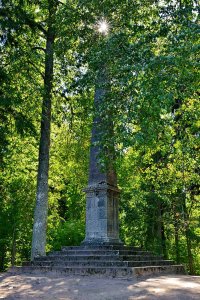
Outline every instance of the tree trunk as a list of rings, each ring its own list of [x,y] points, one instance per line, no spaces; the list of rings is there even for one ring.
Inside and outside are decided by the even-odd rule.
[[[175,203],[173,207],[174,217],[174,231],[175,245],[176,261],[178,263],[180,263],[180,257],[179,240],[179,212],[178,214],[177,210]]]
[[[15,266],[16,256],[16,229],[14,224],[13,232],[12,243],[11,258],[11,265],[14,266]]]
[[[175,232],[175,247],[176,257],[176,261],[179,265],[180,261],[180,257],[179,244],[179,236],[177,223],[175,222],[174,226]]]
[[[192,252],[192,245],[190,237],[190,230],[189,221],[189,217],[186,205],[186,196],[184,193],[183,198],[183,203],[184,221],[185,233],[187,248],[188,262],[189,268],[189,272],[190,274],[194,274],[195,272],[194,268],[194,264]]]
[[[5,269],[5,263],[6,253],[6,249],[5,245],[1,245],[0,254],[0,271],[4,271]]]
[[[169,258],[168,257],[166,242],[165,230],[164,223],[162,220],[161,229],[161,234],[162,248],[162,252],[165,259]]]
[[[194,265],[193,257],[192,252],[192,246],[190,236],[190,230],[188,225],[186,225],[185,231],[186,237],[187,247],[188,259],[189,271],[191,275],[194,275],[195,274]]]
[[[34,221],[32,243],[31,259],[32,261],[35,257],[45,255],[46,237],[47,218],[48,212],[48,181],[49,163],[50,141],[51,108],[52,96],[53,68],[54,38],[55,40],[54,26],[53,28],[55,14],[56,10],[56,1],[52,0],[49,0],[49,11],[48,28],[46,38],[45,70],[44,83],[44,92],[42,108],[41,129],[41,133],[39,149],[39,160],[38,171],[37,184],[36,205],[34,215]]]
[[[159,243],[161,246],[161,251],[165,259],[167,259],[168,256],[167,253],[166,241],[165,230],[163,218],[164,211],[163,210],[163,206],[160,200],[159,200],[157,209],[159,210],[157,211],[158,217],[157,221],[158,225],[158,233]]]

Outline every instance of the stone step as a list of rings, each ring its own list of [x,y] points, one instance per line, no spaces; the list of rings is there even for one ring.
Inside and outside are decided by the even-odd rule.
[[[76,250],[89,250],[87,249],[94,250],[125,250],[142,251],[142,248],[140,247],[131,246],[121,245],[90,245],[86,246],[63,246],[61,249],[61,251]]]
[[[54,251],[49,253],[48,256],[61,255],[87,255],[85,256],[92,255],[117,255],[152,255],[152,253],[148,251],[124,250],[98,250],[91,249],[83,250],[78,249],[76,250],[72,250],[58,251]]]
[[[144,266],[169,265],[173,265],[175,261],[165,260],[143,261],[67,261],[69,262],[63,261],[53,261],[49,260],[51,261],[39,261],[31,263],[32,266],[57,267],[89,267],[93,268],[98,267],[131,267]]]
[[[161,266],[152,266],[136,267],[132,268],[135,276],[136,278],[139,277],[158,275],[169,274],[175,275],[176,274],[182,274],[180,275],[186,274],[185,267],[182,265],[166,265],[168,266],[163,265]]]
[[[101,245],[103,246],[95,245],[97,246],[63,247],[61,251],[55,251],[50,253],[46,256],[35,258],[34,262],[24,263],[22,269],[28,272],[36,272],[38,271],[47,272],[51,271],[56,273],[70,275],[91,275],[119,277],[131,277],[144,276],[148,274],[152,274],[169,273],[173,274],[178,273],[184,273],[184,267],[181,265],[177,265],[171,260],[164,260],[162,256],[156,256],[148,251],[143,251],[136,247],[128,247],[116,245],[110,246]]]
[[[183,265],[163,265],[161,266],[155,266],[133,267],[62,267],[57,267],[59,266],[54,267],[34,266],[14,267],[9,270],[10,272],[25,273],[33,273],[37,274],[38,272],[43,273],[53,272],[59,275],[95,275],[99,276],[118,277],[129,277],[127,278],[133,277],[135,278],[144,276],[148,276],[153,274],[157,275],[158,274],[184,274],[185,272]]]
[[[128,256],[120,255],[113,255],[115,256],[109,255],[56,255],[52,256],[48,256],[40,257],[35,258],[35,261],[50,261],[48,260],[55,261],[88,261],[92,260],[97,261],[122,261],[126,260],[130,261],[134,260],[135,261],[140,261],[145,259],[150,261],[153,260],[163,260],[163,258],[162,256],[144,255],[146,256],[138,255],[126,255]]]
[[[148,254],[146,255],[119,255],[119,258],[123,260],[130,261],[135,260],[133,261],[149,260],[149,261],[156,260],[164,260],[163,256],[148,255]]]

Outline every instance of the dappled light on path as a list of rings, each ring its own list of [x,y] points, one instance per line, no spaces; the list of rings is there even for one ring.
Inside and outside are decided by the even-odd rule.
[[[141,295],[134,295],[134,297],[129,297],[129,300],[138,299],[136,300],[149,299],[175,299],[185,300],[190,299],[200,299],[200,277],[196,276],[178,276],[180,277],[172,276],[163,276],[157,277],[149,278],[136,284],[130,285],[128,286],[128,290],[135,292],[137,287],[140,287]]]
[[[12,300],[17,299],[23,300],[34,299],[52,300],[56,299],[63,300],[152,300],[156,299],[163,300],[200,300],[200,277],[196,276],[161,276],[138,280],[132,279],[106,278],[100,278],[92,276],[74,276],[60,277],[57,275],[47,274],[46,276],[25,274],[22,275],[5,273],[0,275],[0,299]]]

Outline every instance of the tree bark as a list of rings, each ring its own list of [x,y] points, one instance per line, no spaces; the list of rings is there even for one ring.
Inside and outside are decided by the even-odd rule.
[[[189,217],[186,205],[186,196],[184,193],[183,198],[183,203],[184,221],[185,233],[187,248],[188,263],[189,269],[189,273],[192,274],[190,275],[195,274],[194,265],[193,257],[192,252],[192,244],[190,236],[190,235]]]
[[[11,265],[14,266],[15,266],[16,256],[16,229],[14,224],[13,232],[12,243],[11,258]]]
[[[164,211],[163,206],[160,200],[158,203],[157,210],[158,218],[157,220],[158,234],[157,233],[158,237],[160,246],[161,249],[160,249],[165,259],[167,259],[168,255],[167,252],[166,241],[165,230],[163,217]]]
[[[52,96],[53,70],[53,66],[54,62],[53,60],[55,35],[54,30],[54,20],[56,11],[57,1],[49,0],[49,9],[48,28],[46,36],[45,66],[44,87],[44,91],[42,108],[41,127],[41,133],[39,149],[39,160],[38,169],[37,186],[36,203],[34,215],[34,221],[32,241],[31,260],[38,256],[41,256],[46,254],[45,248],[46,244],[46,230],[47,226],[48,204],[48,183],[49,163],[50,141],[51,110]]]
[[[6,253],[6,249],[5,245],[1,245],[0,256],[0,271],[4,271],[5,269],[5,263]]]
[[[163,220],[162,219],[161,230],[161,236],[162,248],[162,252],[165,259],[169,258],[168,257],[166,242],[165,229]]]
[[[180,256],[179,239],[179,212],[177,210],[176,204],[173,205],[174,219],[174,233],[175,245],[176,261],[178,263],[180,263]]]

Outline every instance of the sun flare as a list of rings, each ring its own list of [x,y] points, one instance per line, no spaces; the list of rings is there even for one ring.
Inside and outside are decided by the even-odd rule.
[[[98,32],[102,34],[107,35],[109,30],[109,25],[107,21],[105,20],[100,20],[99,22],[98,20],[97,27]]]

